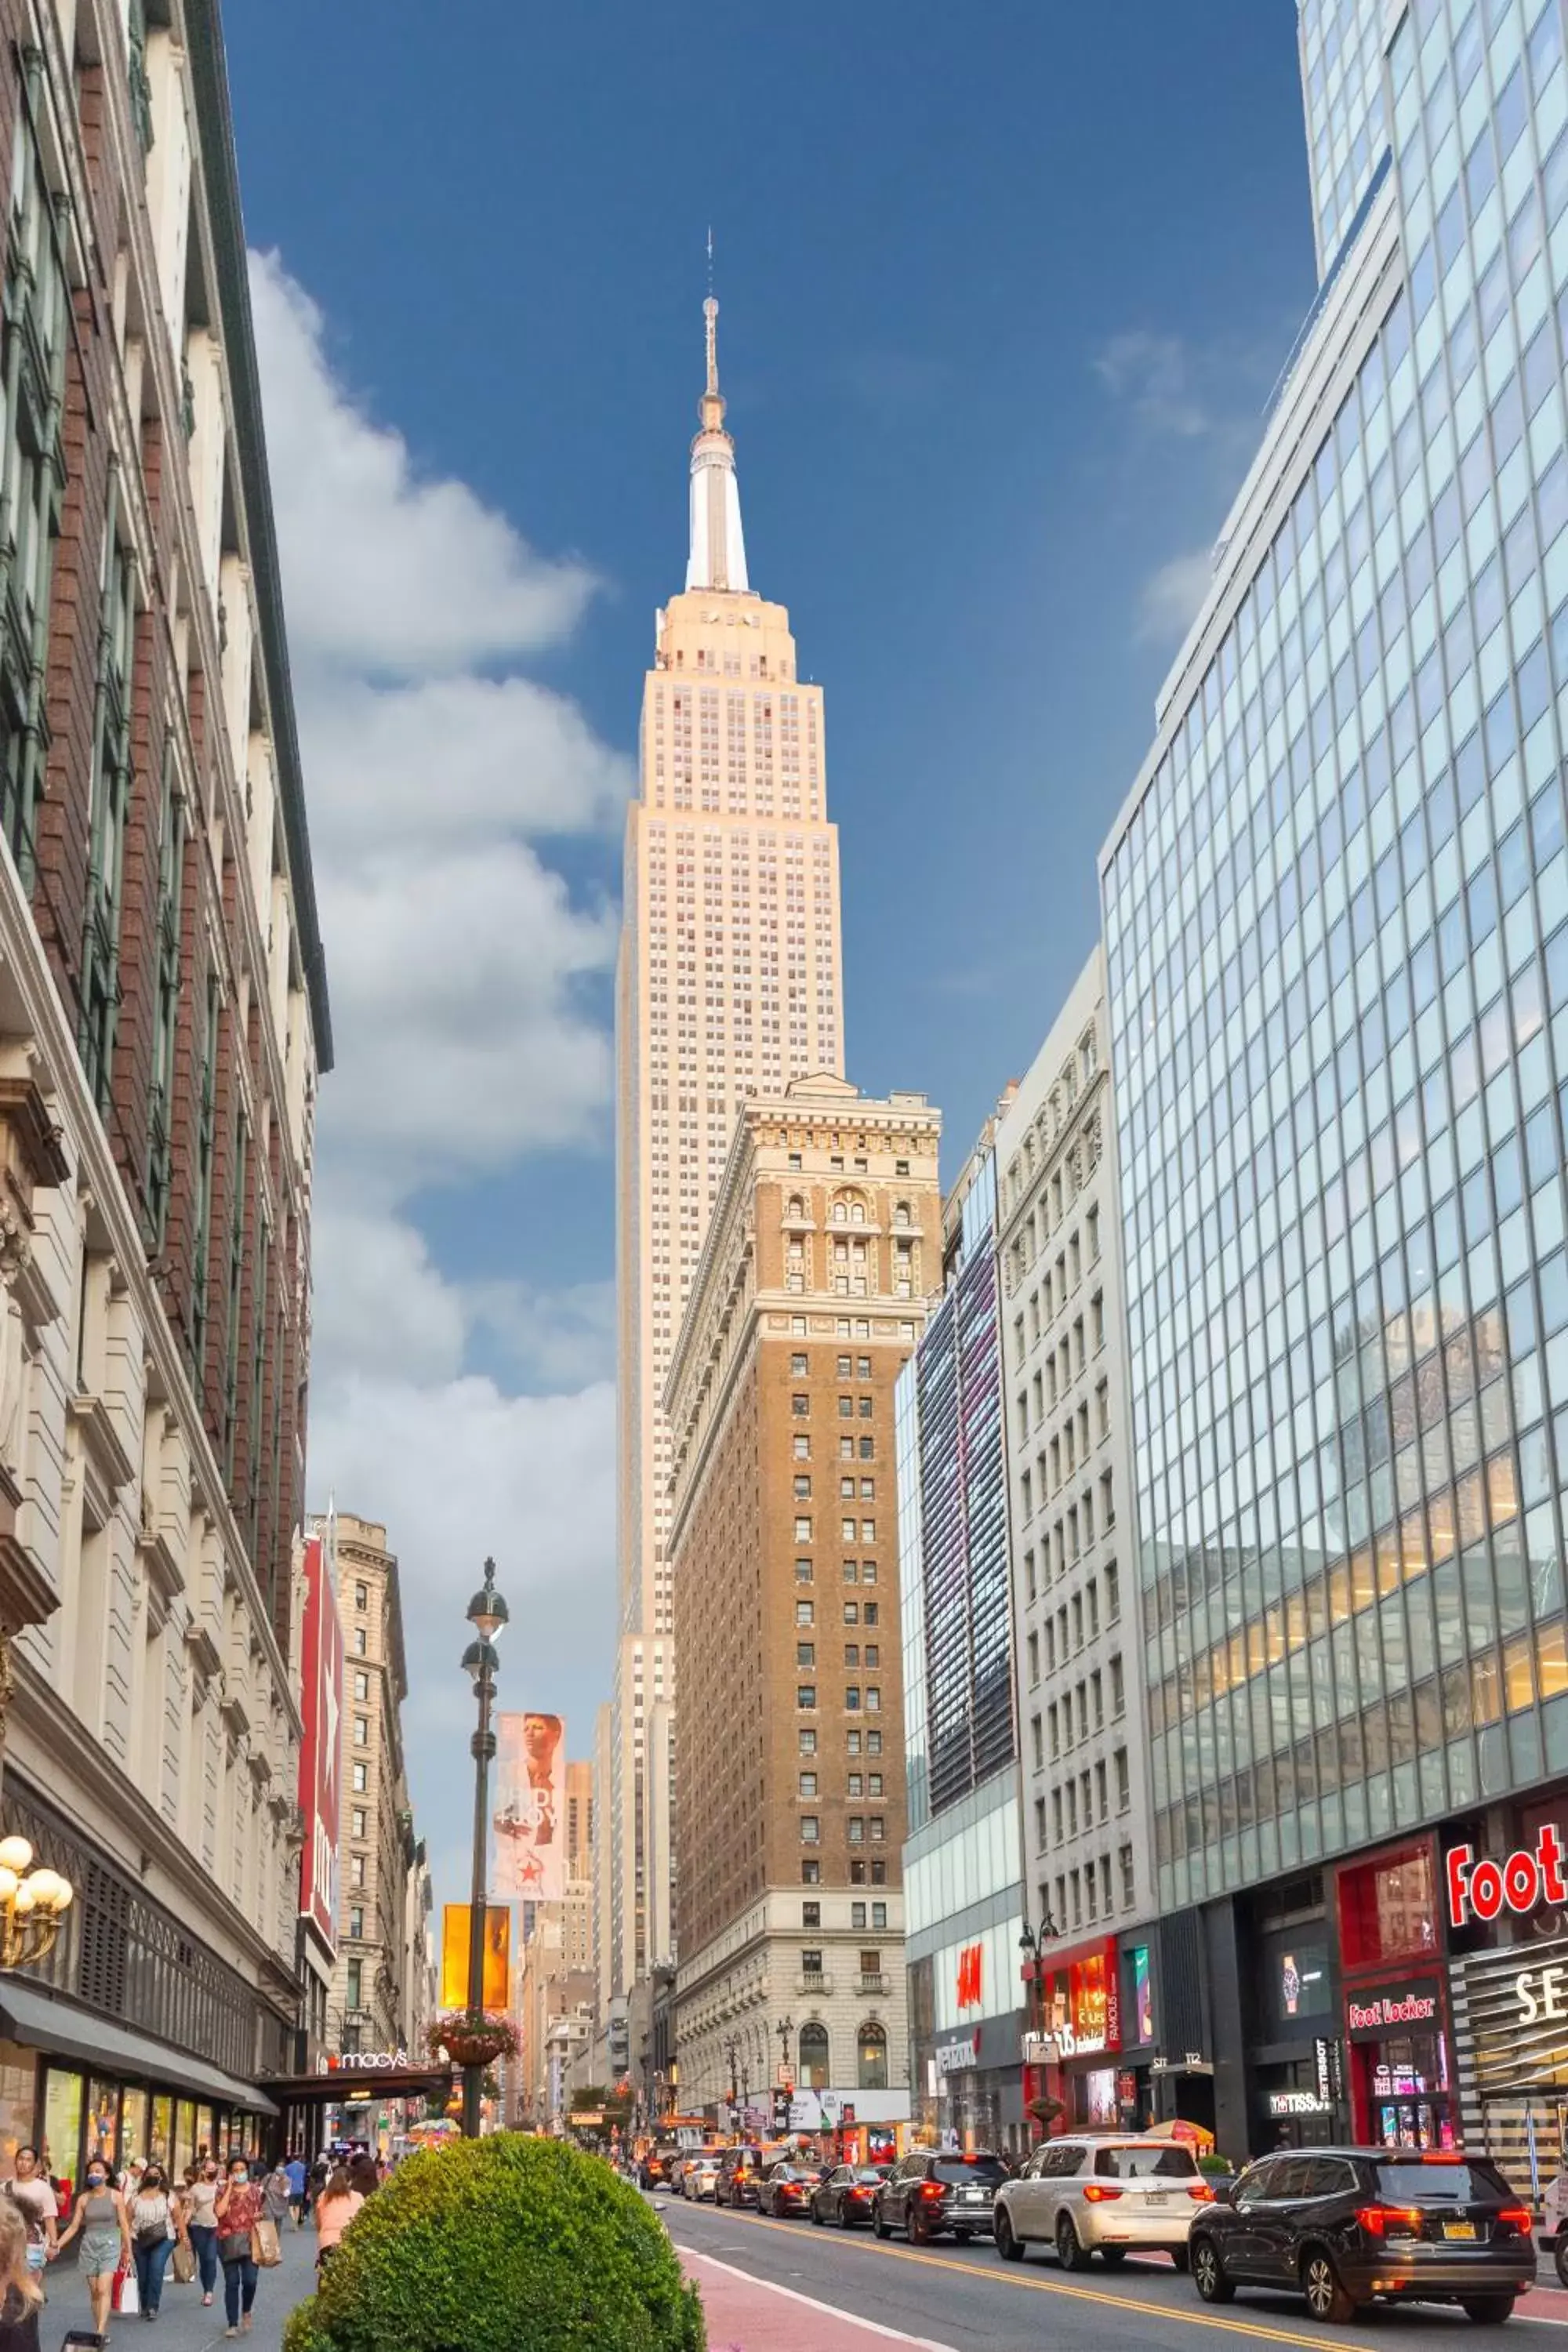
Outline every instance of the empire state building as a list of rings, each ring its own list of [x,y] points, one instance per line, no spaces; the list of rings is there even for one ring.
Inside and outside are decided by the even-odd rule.
[[[689,548],[684,589],[656,614],[654,661],[644,680],[637,793],[628,811],[625,845],[624,925],[616,979],[619,1624],[615,1704],[606,1726],[611,1772],[606,1950],[600,1955],[602,1990],[615,1996],[671,1956],[669,1790],[676,1679],[667,1535],[669,1442],[660,1400],[737,1115],[748,1095],[778,1092],[795,1077],[844,1071],[837,831],[826,819],[823,689],[799,680],[788,612],[750,586],[732,441],[719,385],[716,300],[705,303],[706,378],[690,457]]]

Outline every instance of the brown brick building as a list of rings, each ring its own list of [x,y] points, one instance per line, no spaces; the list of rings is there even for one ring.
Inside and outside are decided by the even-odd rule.
[[[295,1540],[302,1512],[310,1291],[310,1186],[316,1080],[331,1055],[259,403],[228,102],[216,0],[0,0],[0,166],[10,198],[0,311],[0,1640],[10,1671],[2,1815],[78,1886],[45,2018],[15,2012],[0,2053],[7,2091],[68,2174],[88,2130],[176,2158],[290,2054],[298,1882]],[[112,2070],[79,2065],[108,2018],[125,2045]]]
[[[745,1105],[719,1192],[665,1394],[672,1443],[671,1551],[676,1639],[683,1671],[676,1734],[677,2033],[683,2103],[714,2104],[742,2077],[758,2094],[785,2056],[800,2088],[847,2096],[866,2122],[907,2113],[900,1852],[905,1822],[894,1430],[894,1384],[923,1327],[927,1295],[941,1280],[940,1116],[917,1094],[870,1101],[842,1079],[821,1076]]]

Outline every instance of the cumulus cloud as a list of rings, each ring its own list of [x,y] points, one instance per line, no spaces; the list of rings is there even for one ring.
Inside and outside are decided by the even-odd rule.
[[[418,1225],[418,1196],[431,1185],[460,1187],[540,1150],[602,1149],[611,1088],[606,991],[616,936],[605,855],[630,785],[630,762],[598,738],[576,705],[521,673],[518,665],[578,626],[596,584],[585,565],[543,557],[462,481],[422,477],[404,440],[333,372],[323,315],[275,256],[252,256],[251,286],[337,1054],[321,1095],[315,1202],[310,1496],[384,1523],[401,1564],[411,1682],[407,1727],[418,1803],[444,1876],[444,1823],[463,1802],[469,1696],[453,1652],[463,1604],[493,1549],[533,1667],[508,1700],[557,1704],[573,1689],[578,1732],[605,1656],[583,1633],[612,1601],[615,1492],[609,1285],[561,1285],[503,1237],[495,1275],[458,1279],[434,1256]],[[600,887],[570,887],[549,846],[570,838],[577,872],[605,868]]]
[[[1158,568],[1144,583],[1140,593],[1136,633],[1142,642],[1168,643],[1183,638],[1202,608],[1213,579],[1213,551],[1205,547],[1179,555]]]
[[[1211,429],[1211,409],[1194,386],[1193,361],[1181,336],[1131,329],[1113,337],[1092,362],[1096,373],[1114,398],[1127,405],[1142,424],[1152,432],[1184,438],[1197,437]]]
[[[250,289],[264,382],[268,452],[294,641],[312,653],[374,670],[460,667],[485,657],[537,649],[566,637],[580,619],[595,583],[584,566],[539,558],[510,523],[458,480],[419,478],[401,435],[371,418],[328,364],[321,311],[273,253],[251,257]]]

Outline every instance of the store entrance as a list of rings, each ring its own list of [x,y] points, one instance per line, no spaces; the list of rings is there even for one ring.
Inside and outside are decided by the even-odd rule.
[[[1385,2041],[1370,2053],[1369,2107],[1373,2137],[1379,2145],[1424,2150],[1447,2148],[1457,2143],[1451,2101],[1445,2088],[1446,2072],[1437,2036],[1424,2035]]]

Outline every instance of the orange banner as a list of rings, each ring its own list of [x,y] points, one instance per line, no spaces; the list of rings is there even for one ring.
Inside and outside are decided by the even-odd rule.
[[[444,1906],[441,1985],[441,2005],[446,2010],[468,2009],[470,1949],[470,1909],[467,1904]],[[486,2011],[506,2011],[510,2005],[510,1909],[489,1904],[485,1915],[483,2006]]]

